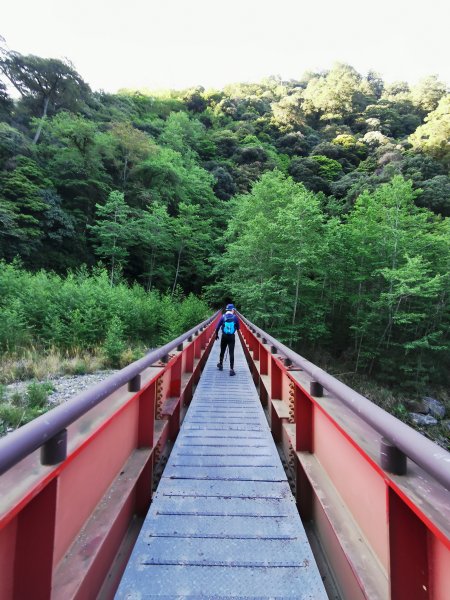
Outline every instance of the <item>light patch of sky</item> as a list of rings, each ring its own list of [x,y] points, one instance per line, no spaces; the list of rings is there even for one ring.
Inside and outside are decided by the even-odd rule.
[[[270,75],[279,75],[285,78],[299,78],[304,71],[329,69],[336,61],[349,63],[364,75],[371,69],[379,72],[386,81],[405,80],[414,83],[426,75],[435,74],[448,84],[450,80],[450,65],[448,49],[449,2],[442,0],[430,0],[425,4],[416,0],[378,0],[374,2],[351,0],[312,2],[301,0],[228,0],[224,3],[213,0],[78,0],[24,0],[10,3],[2,9],[0,32],[10,48],[26,54],[69,59],[84,79],[94,88],[113,92],[120,88],[182,88],[191,86],[222,87],[230,82],[255,81]]]

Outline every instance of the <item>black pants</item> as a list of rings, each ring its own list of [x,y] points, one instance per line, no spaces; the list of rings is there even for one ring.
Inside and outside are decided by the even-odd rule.
[[[230,365],[230,369],[234,369],[234,358],[235,338],[235,334],[228,334],[222,333],[220,351],[220,362],[222,364],[227,345],[229,349]]]

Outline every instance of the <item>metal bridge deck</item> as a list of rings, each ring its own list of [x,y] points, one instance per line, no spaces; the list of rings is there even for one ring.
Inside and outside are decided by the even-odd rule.
[[[235,377],[230,377],[228,368],[221,372],[216,368],[220,346],[216,343],[207,362],[199,383],[116,595],[117,599],[135,600],[149,598],[288,598],[319,600],[327,598],[321,579],[245,359],[241,345],[237,338],[236,343]]]

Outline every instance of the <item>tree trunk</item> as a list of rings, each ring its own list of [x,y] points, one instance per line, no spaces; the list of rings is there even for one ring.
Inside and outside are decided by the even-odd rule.
[[[122,177],[122,191],[124,191],[126,185],[128,173],[128,154],[126,154],[124,158],[124,165]]]
[[[172,291],[171,297],[173,297],[176,287],[179,271],[180,264],[182,251],[183,250],[183,246],[181,246],[179,250],[177,264],[176,272],[173,286]]]
[[[117,237],[116,235],[114,236],[113,251],[112,255],[111,272],[110,284],[112,288],[113,287],[114,279],[115,259],[115,251],[116,247]],[[115,209],[114,218],[114,224],[118,223],[117,222],[117,208]]]
[[[114,277],[114,276],[115,258],[113,254],[112,258],[111,269],[110,282],[110,286],[113,287]]]
[[[46,97],[44,103],[43,114],[40,121],[39,125],[33,140],[33,145],[37,144],[38,141],[40,137],[43,125],[43,120],[46,118],[47,114],[48,107],[49,101],[49,97]]]
[[[289,344],[289,346],[292,346],[293,334],[293,330],[295,323],[297,308],[299,294],[300,272],[300,267],[298,267],[297,270],[297,276],[295,294],[294,304],[293,308],[292,321],[291,323],[292,327]]]
[[[147,292],[151,292],[153,276],[155,260],[154,255],[154,248],[152,248],[152,251],[150,259],[150,269],[147,280]]]

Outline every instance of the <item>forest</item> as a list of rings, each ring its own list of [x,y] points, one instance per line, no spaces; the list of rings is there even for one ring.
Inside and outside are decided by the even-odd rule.
[[[258,83],[233,84],[217,91],[200,87],[179,91],[122,90],[115,94],[92,90],[70,62],[21,54],[3,47],[0,59],[0,265],[0,352],[19,352],[28,346],[94,349],[105,344],[108,334],[123,344],[155,345],[163,339],[153,324],[160,323],[168,335],[202,320],[209,307],[218,307],[230,299],[252,321],[309,358],[323,365],[336,364],[412,394],[449,387],[450,334],[450,95],[444,83],[432,75],[416,85],[400,82],[388,84],[376,73],[361,74],[348,64],[336,64],[325,72],[308,72],[296,81],[270,77]],[[167,308],[166,318],[153,317]]]

